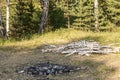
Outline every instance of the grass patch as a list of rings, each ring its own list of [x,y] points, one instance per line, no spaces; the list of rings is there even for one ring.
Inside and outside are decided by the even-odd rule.
[[[27,48],[34,48],[38,46],[40,46],[46,44],[63,44],[68,43],[73,41],[84,40],[92,40],[97,41],[103,44],[118,43],[120,43],[120,32],[94,32],[88,31],[90,32],[84,31],[83,31],[72,29],[60,29],[58,30],[57,30],[53,32],[49,32],[42,35],[33,35],[31,39],[29,40],[24,40],[18,41],[12,40],[8,40],[3,43],[5,44],[1,46],[5,47],[8,46],[12,47]]]
[[[47,44],[63,44],[68,43],[73,41],[84,40],[92,40],[97,41],[103,44],[120,43],[120,32],[97,32],[99,33],[91,32],[87,32],[78,30],[70,29],[61,29],[53,32],[49,32],[42,35],[33,35],[31,39],[27,40],[16,41],[14,40],[8,40],[4,42],[5,43],[1,45],[0,56],[0,68],[1,66],[0,73],[0,79],[3,80],[11,79],[15,80],[19,79],[30,80],[37,80],[37,79],[33,77],[25,75],[20,75],[15,72],[16,67],[25,64],[25,65],[29,65],[33,64],[37,62],[46,62],[51,61],[49,62],[56,63],[70,65],[84,67],[86,68],[87,66],[87,69],[79,71],[79,72],[72,73],[65,75],[66,74],[54,76],[48,76],[48,78],[58,80],[100,80],[119,80],[120,68],[119,64],[117,63],[120,63],[120,58],[119,54],[100,55],[93,55],[88,57],[88,56],[73,55],[68,57],[66,57],[62,54],[46,53],[41,53],[41,49],[36,47],[38,47]],[[40,78],[42,77],[38,78],[39,79],[42,79]]]

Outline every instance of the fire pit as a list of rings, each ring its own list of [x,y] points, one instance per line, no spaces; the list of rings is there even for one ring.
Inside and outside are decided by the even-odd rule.
[[[22,70],[18,71],[18,73],[24,73],[35,76],[46,75],[54,75],[63,73],[67,73],[80,70],[80,68],[75,66],[71,66],[65,65],[55,64],[47,62],[48,63],[39,63],[28,67]]]

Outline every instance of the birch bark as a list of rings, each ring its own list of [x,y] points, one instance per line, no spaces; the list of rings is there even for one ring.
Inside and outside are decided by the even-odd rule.
[[[94,0],[94,10],[95,22],[95,30],[98,31],[99,31],[99,17],[98,19],[99,15],[98,17],[99,13],[99,10],[98,7],[99,9],[98,4],[98,0]]]
[[[6,35],[8,38],[9,34],[9,10],[10,0],[6,0]]]

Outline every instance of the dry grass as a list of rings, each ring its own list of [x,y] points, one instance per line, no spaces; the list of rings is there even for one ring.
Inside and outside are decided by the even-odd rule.
[[[14,41],[9,41],[9,40],[4,43],[5,44],[1,46],[4,47],[10,47],[21,48],[19,49],[24,48],[30,48],[32,49],[36,47],[41,46],[45,44],[61,44],[68,43],[73,41],[84,40],[92,40],[97,41],[103,44],[116,43],[120,43],[120,32],[97,32],[99,33],[91,32],[87,32],[78,30],[70,29],[62,29],[58,30],[54,32],[49,32],[45,34],[41,35],[43,36],[38,35],[34,35],[30,40]]]

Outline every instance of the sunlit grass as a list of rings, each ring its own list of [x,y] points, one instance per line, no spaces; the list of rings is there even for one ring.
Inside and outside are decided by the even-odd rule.
[[[120,41],[120,32],[98,32],[84,31],[72,29],[60,29],[58,30],[57,30],[53,32],[49,32],[42,35],[33,35],[31,39],[30,40],[14,41],[9,41],[9,40],[5,42],[3,46],[9,46],[13,47],[26,48],[24,47],[30,48],[34,48],[38,46],[40,46],[46,44],[61,44],[68,43],[73,41],[84,40],[90,40],[97,41],[103,44],[119,43]]]

